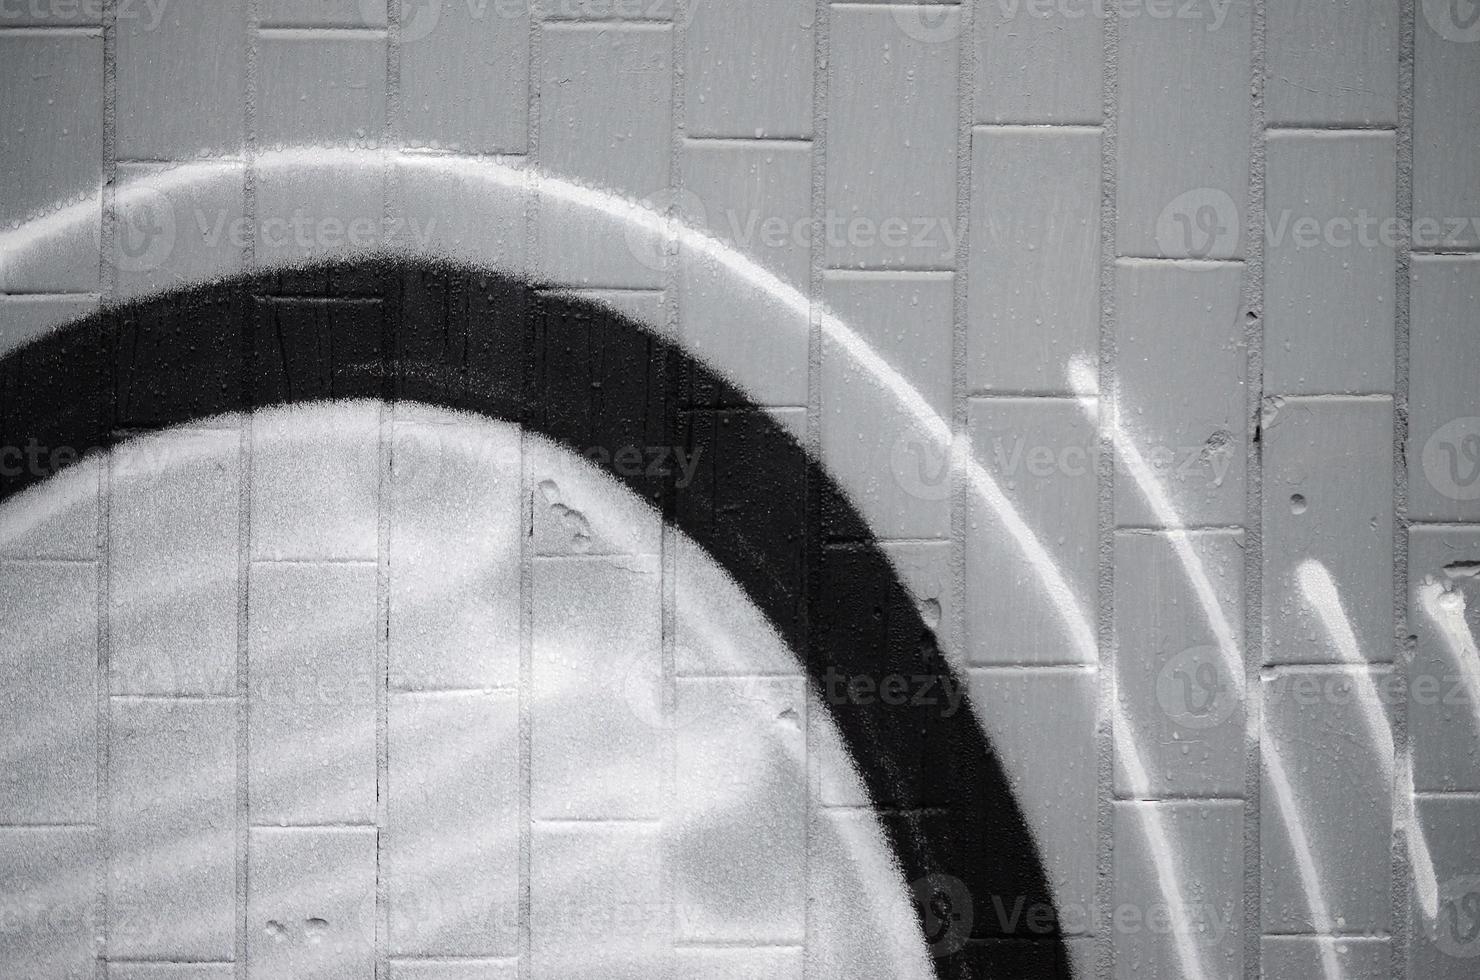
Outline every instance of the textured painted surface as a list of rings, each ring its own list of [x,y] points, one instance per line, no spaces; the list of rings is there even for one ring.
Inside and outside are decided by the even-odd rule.
[[[972,689],[1042,842],[1063,913],[1090,905],[1072,955],[1093,976],[1470,978],[1480,912],[1470,859],[1477,774],[1475,532],[1480,485],[1476,261],[1474,251],[1477,31],[1468,0],[1349,3],[941,4],[704,2],[380,3],[267,1],[240,7],[117,2],[0,6],[0,347],[8,350],[109,300],[290,259],[407,243],[521,270],[529,254],[541,283],[587,286],[720,363],[845,478],[917,597],[944,650],[970,660]],[[25,927],[0,937],[7,974],[189,980],[287,975],[237,876],[224,903],[221,865],[178,858],[178,883],[141,879],[129,849],[219,837],[222,780],[243,789],[227,821],[234,864],[254,852],[272,870],[295,852],[243,829],[253,806],[319,808],[331,791],[392,840],[524,820],[497,791],[510,760],[489,753],[541,676],[518,671],[535,640],[535,596],[508,555],[530,533],[531,568],[651,564],[659,656],[681,675],[781,674],[795,665],[742,602],[716,603],[690,555],[653,520],[581,526],[597,502],[549,458],[514,480],[467,484],[466,427],[397,410],[313,423],[313,412],[179,434],[166,478],[135,479],[161,452],[147,439],[0,509],[0,620],[5,626],[0,826],[0,900]],[[314,648],[364,658],[386,617],[402,623],[369,666],[389,679],[377,702],[283,712],[283,752],[328,736],[346,757],[295,778],[290,799],[252,790],[246,754],[220,773],[211,713],[256,697],[240,652],[272,648],[240,625],[264,579],[306,561],[298,604]],[[382,180],[259,167],[252,155],[285,143],[409,146],[439,154],[494,154],[687,214],[800,292],[803,313],[712,262],[664,254],[547,195],[481,195],[460,176],[386,166]],[[662,904],[773,895],[773,915],[696,918],[695,933],[726,944],[680,946],[676,976],[826,976],[882,922],[848,868],[822,865],[813,854],[800,885],[780,863],[759,876],[653,891]],[[459,905],[409,934],[395,917],[444,887],[484,908],[560,867],[558,846],[535,865],[493,838],[479,875],[460,867],[385,887],[383,928],[343,939],[344,959],[304,974],[456,979],[560,973],[575,942],[523,948]],[[970,444],[1069,585],[1054,592],[1014,525],[919,435],[876,410],[878,382],[812,327],[813,301],[832,303]],[[306,858],[281,872],[318,907],[375,891],[358,830],[317,832],[337,883]],[[334,362],[336,342],[380,329],[373,303],[313,320],[293,296],[260,326]],[[480,780],[441,802],[398,798],[403,762],[427,770],[423,724],[456,734],[446,752]],[[141,934],[107,908],[114,877],[165,907],[200,908],[197,925]],[[867,817],[861,786],[837,769],[816,779],[828,807],[805,813],[808,839]],[[212,176],[158,198],[107,206],[110,190],[203,157],[224,161]],[[13,225],[70,200],[93,216],[35,247],[14,248]],[[1199,677],[1244,693],[1220,725],[1183,731],[1200,701]],[[195,810],[156,815],[119,784],[167,785],[180,767],[210,777],[164,795]],[[131,429],[170,416],[169,392],[122,391],[120,420]],[[1229,901],[1236,928],[1178,942],[1176,909],[1196,917]],[[665,838],[622,825],[611,853],[654,864]],[[763,811],[794,847],[799,793],[783,781]],[[616,860],[590,874],[592,898],[631,891]],[[802,923],[803,949],[790,919],[802,890],[837,921]],[[668,771],[675,758],[612,738],[612,751]],[[523,354],[449,335],[491,365]],[[1008,473],[992,440],[1006,431],[1025,449]],[[405,748],[377,746],[381,705]],[[123,963],[149,950],[206,964]],[[732,477],[767,451],[743,440]],[[1130,924],[1135,914],[1167,916],[1166,931]],[[135,726],[142,743],[97,752]],[[792,734],[730,750],[743,760]],[[217,916],[232,917],[233,943],[221,949]],[[828,567],[847,582],[849,544]]]

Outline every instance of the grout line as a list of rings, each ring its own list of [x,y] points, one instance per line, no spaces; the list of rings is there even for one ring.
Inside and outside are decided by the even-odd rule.
[[[110,741],[111,737],[111,652],[110,611],[111,569],[110,562],[111,492],[113,453],[106,454],[98,467],[98,504],[96,586],[97,669],[96,676],[96,793],[97,853],[102,855],[96,873],[98,938],[94,971],[101,980],[107,980],[107,956],[111,943],[109,888],[112,864]],[[103,68],[102,176],[103,180],[99,233],[99,292],[104,298],[117,296],[117,277],[110,258],[114,253],[116,229],[115,183],[118,170],[114,158],[117,138],[117,45],[115,0],[103,0],[101,29]]]
[[[1246,351],[1245,384],[1246,483],[1243,546],[1244,601],[1243,634],[1244,657],[1243,700],[1245,711],[1245,801],[1243,814],[1244,872],[1244,975],[1251,980],[1261,977],[1261,948],[1263,881],[1261,812],[1263,787],[1263,713],[1260,692],[1260,670],[1264,654],[1263,613],[1263,493],[1262,442],[1257,439],[1264,399],[1264,324],[1266,241],[1261,231],[1266,227],[1267,111],[1265,96],[1268,16],[1266,0],[1252,0],[1250,63],[1249,172],[1242,302]]]
[[[805,449],[813,460],[822,460],[822,320],[826,278],[827,142],[830,89],[831,13],[828,0],[812,0],[813,58],[811,132],[810,236],[807,244],[809,265],[808,294],[809,299],[805,429]],[[803,835],[802,871],[804,899],[803,922],[804,947],[811,950],[817,926],[812,880],[823,797],[821,739],[828,718],[814,710],[811,685],[804,685],[808,695],[803,702],[803,771],[806,775],[806,826]],[[821,584],[823,552],[811,547],[805,552],[803,569],[806,616],[803,643],[811,646],[814,597]],[[817,492],[810,475],[804,476],[804,519],[811,527],[821,527],[822,514]]]
[[[64,36],[73,37],[106,38],[107,31],[104,27],[97,25],[52,26],[48,25],[9,25],[0,28],[0,36],[33,37]],[[106,1],[111,11],[111,0]]]
[[[1114,600],[1116,539],[1115,518],[1115,447],[1111,424],[1118,399],[1116,279],[1117,275],[1120,22],[1111,16],[1103,24],[1100,237],[1098,264],[1100,303],[1098,351],[1097,570],[1096,633],[1099,655],[1096,695],[1096,883],[1093,899],[1100,922],[1110,922],[1115,900],[1115,779],[1114,720],[1116,709],[1116,661]],[[1093,941],[1096,949],[1096,974],[1106,980],[1114,974],[1115,946],[1113,931],[1102,929]]]
[[[1379,123],[1364,125],[1343,123],[1326,125],[1320,124],[1270,124],[1265,127],[1265,133],[1283,135],[1329,135],[1333,136],[1392,133],[1396,131],[1396,125]]]
[[[1417,806],[1409,793],[1413,777],[1413,760],[1409,729],[1406,679],[1413,656],[1408,613],[1409,571],[1408,534],[1408,477],[1405,445],[1409,429],[1411,292],[1414,251],[1411,238],[1414,218],[1413,163],[1414,72],[1416,16],[1413,2],[1399,3],[1398,88],[1398,123],[1396,133],[1396,213],[1401,235],[1395,255],[1394,387],[1393,400],[1393,575],[1394,671],[1401,680],[1388,713],[1392,729],[1394,754],[1391,820],[1393,833],[1391,870],[1392,980],[1407,980],[1412,914],[1412,856],[1407,849],[1409,838],[1400,831],[1410,820],[1418,821]]]
[[[261,38],[266,39],[305,41],[346,40],[368,40],[388,38],[388,28],[343,26],[333,27],[287,26],[258,26],[255,33]]]

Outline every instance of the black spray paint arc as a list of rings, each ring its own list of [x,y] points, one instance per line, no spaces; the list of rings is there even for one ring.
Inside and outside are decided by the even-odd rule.
[[[0,358],[0,445],[27,464],[0,467],[1,502],[83,455],[137,435],[224,413],[335,399],[362,398],[420,402],[519,424],[592,459],[613,461],[623,447],[683,447],[697,466],[686,481],[675,468],[606,466],[611,475],[654,506],[729,572],[800,658],[859,770],[895,858],[913,891],[938,977],[1044,980],[1072,977],[1062,936],[1041,914],[1054,905],[1035,843],[987,737],[969,710],[951,711],[946,698],[891,706],[875,698],[848,698],[838,678],[898,676],[942,688],[960,683],[891,565],[839,487],[777,422],[721,377],[645,327],[586,299],[534,287],[496,272],[412,259],[371,258],[242,276],[105,309]]]

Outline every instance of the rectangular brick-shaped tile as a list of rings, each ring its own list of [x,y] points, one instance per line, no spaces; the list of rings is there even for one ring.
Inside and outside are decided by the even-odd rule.
[[[812,161],[811,144],[728,140],[685,142],[683,152],[683,195],[680,200],[689,220],[804,293],[808,290],[811,265],[811,225]],[[802,405],[806,403],[809,319],[763,290],[741,281],[711,260],[685,253],[682,258],[681,331],[688,351],[713,364],[745,364],[750,395],[761,405]]]
[[[1293,936],[1274,935],[1261,938],[1261,977],[1265,980],[1301,980],[1324,975],[1328,964],[1334,962],[1340,976],[1349,980],[1385,980],[1392,975],[1392,951],[1387,938]]]
[[[177,287],[183,283],[199,283],[239,273],[243,267],[245,243],[254,239],[244,217],[245,171],[244,164],[220,164],[208,175],[163,193],[153,190],[150,184],[169,171],[169,165],[119,163],[115,179],[126,188],[130,185],[152,189],[114,195],[115,219],[112,257],[115,293],[118,298],[141,296]]]
[[[968,287],[968,383],[973,390],[1039,394],[1072,392],[1067,373],[1070,361],[1081,360],[1093,369],[1097,363],[1100,325],[1100,221],[1101,135],[1097,129],[993,127],[973,131],[972,231]]]
[[[0,353],[7,353],[49,333],[62,326],[91,314],[99,308],[100,298],[97,294],[77,293],[57,295],[28,295],[0,296]]]
[[[1291,399],[1266,411],[1261,431],[1264,450],[1264,604],[1266,629],[1264,655],[1266,663],[1390,661],[1393,653],[1392,580],[1392,451],[1393,407],[1389,399]]]
[[[661,696],[661,617],[659,563],[655,556],[539,559],[533,568],[532,807],[536,819],[597,819],[656,817],[660,812],[660,755],[665,724]]]
[[[1474,749],[1480,742],[1480,656],[1473,639],[1480,636],[1480,527],[1415,527],[1409,531],[1409,626],[1417,641],[1409,666],[1407,704],[1414,786],[1417,791],[1455,791],[1480,792],[1480,756]]]
[[[391,241],[477,265],[504,270],[522,277],[527,267],[527,188],[471,181],[458,171],[441,172],[424,166],[419,156],[400,159],[394,180],[403,219],[397,236]],[[495,157],[488,161],[516,172],[526,166],[524,157]]]
[[[541,980],[560,978],[639,980],[668,977],[666,961],[673,928],[667,897],[662,890],[663,844],[658,824],[627,822],[582,822],[553,825],[535,823],[530,841],[530,920],[541,924],[532,934],[532,977]]]
[[[395,249],[421,249],[432,240],[436,227],[436,215],[406,214],[403,221],[394,224],[386,219],[386,195],[380,179],[364,175],[347,181],[341,173],[327,168],[311,169],[263,168],[256,173],[256,220],[247,230],[255,247],[256,266],[264,268],[300,264],[341,255],[354,255],[378,248]]]
[[[252,421],[251,526],[251,557],[256,560],[374,560],[377,554],[378,505],[380,494],[380,406],[367,401],[332,406],[288,407],[259,412]],[[354,325],[337,320],[325,329],[355,329]]]
[[[1141,769],[1124,753],[1117,753],[1115,784],[1117,795],[1128,797],[1239,795],[1244,789],[1243,544],[1241,532],[1205,531],[1185,533],[1121,533],[1116,536],[1115,577],[1116,685],[1121,711],[1118,721],[1130,726],[1123,737],[1136,747]],[[1199,585],[1210,587],[1220,620],[1209,615],[1199,600]],[[1239,662],[1237,671],[1229,665],[1225,646],[1231,647]]]
[[[1249,163],[1251,0],[1229,0],[1225,3],[1194,5],[1195,16],[1121,17],[1117,205],[1118,250],[1122,255],[1176,258],[1233,258],[1244,254],[1243,216],[1248,198]]]
[[[746,3],[700,3],[689,6],[685,84],[686,133],[691,136],[756,138],[809,137],[812,130],[814,35],[815,18],[811,8],[801,9],[789,0],[756,0]]]
[[[675,969],[679,976],[701,977],[705,980],[801,980],[804,976],[804,950],[800,947],[777,947],[757,944],[753,946],[731,947],[684,947],[676,950],[674,959]]]
[[[613,463],[617,454],[630,447],[591,447],[577,454],[544,441],[531,441],[525,445],[525,485],[531,488],[532,536],[534,553],[541,556],[608,555],[656,555],[661,551],[662,524],[660,515],[634,494],[613,494],[609,485],[596,481],[591,474],[594,461],[603,451]],[[632,447],[624,460],[632,460],[633,469],[646,468],[654,457],[645,447]],[[673,456],[667,465],[678,467],[692,458]]]
[[[0,647],[0,743],[8,747],[0,766],[0,823],[92,823],[96,814],[97,767],[98,573],[93,563],[25,563],[0,561],[0,634],[7,639]]]
[[[955,6],[897,6],[854,4],[832,6],[830,29],[826,191],[827,265],[833,267],[929,269],[953,268],[956,260],[957,75],[961,10]],[[881,130],[879,112],[882,105],[890,106],[890,126]]]
[[[658,211],[666,210],[670,181],[672,65],[672,27],[664,24],[598,25],[553,22],[542,29],[538,160],[541,170],[636,199],[649,199]],[[659,245],[549,194],[538,200],[539,274],[544,281],[571,286],[646,287],[663,285],[667,260]]]
[[[1103,115],[1102,79],[1105,19],[1098,6],[1034,3],[1029,0],[1003,0],[978,7],[973,22],[976,65],[976,122],[987,123],[1026,124],[1099,124]]]
[[[15,31],[0,35],[0,130],[23,135],[0,143],[0,173],[25,176],[24,180],[7,179],[6,199],[0,206],[0,223],[11,226],[65,206],[75,207],[78,222],[56,237],[47,236],[57,244],[40,250],[14,250],[0,267],[0,292],[96,292],[100,283],[98,254],[101,214],[103,107],[103,44],[101,33],[55,33],[48,31]]]
[[[384,28],[387,23],[387,0],[266,0],[260,7],[263,26],[276,27],[323,28]],[[410,9],[421,10],[420,5]]]
[[[971,703],[988,734],[1029,822],[1054,895],[1062,928],[1069,933],[1094,932],[1097,851],[1097,675],[1092,668],[973,669],[970,674]]]
[[[1013,526],[976,492],[968,489],[969,516],[966,549],[967,614],[967,656],[973,664],[1060,664],[1093,662],[1097,655],[1093,645],[1093,616],[1097,560],[1097,437],[1096,424],[1075,400],[996,397],[970,400],[968,409],[973,455],[1021,521],[1033,532],[1043,555],[1037,555],[1013,533]],[[1060,596],[1046,584],[1056,575],[1062,578],[1068,593]]]
[[[380,33],[305,32],[284,35],[270,34],[261,37],[257,118],[258,138],[264,146],[311,145],[377,146],[381,142],[386,119],[386,38]]]
[[[1466,5],[1431,2],[1421,6],[1415,20],[1413,146],[1413,243],[1416,248],[1445,249],[1458,247],[1473,249],[1480,241],[1480,104],[1466,96],[1480,86],[1480,59],[1475,58],[1474,42],[1480,39],[1480,30]]]
[[[1261,816],[1261,885],[1263,929],[1274,934],[1343,931],[1368,935],[1386,934],[1390,925],[1389,899],[1393,748],[1383,692],[1391,689],[1389,668],[1318,668],[1290,667],[1266,673],[1261,682],[1263,713]],[[1320,874],[1320,904],[1309,896],[1299,868],[1311,861]],[[1307,814],[1340,814],[1340,819],[1308,819]]]
[[[401,134],[406,144],[467,153],[525,153],[528,145],[529,99],[529,3],[504,0],[459,3],[438,1],[404,7],[400,21]],[[447,84],[450,78],[476,80],[476,84]]]
[[[81,561],[96,558],[98,546],[100,462],[89,461],[78,463],[49,478],[44,494],[30,494],[10,498],[0,510],[0,556],[10,559]],[[25,457],[8,453],[6,458],[24,463]],[[8,447],[23,454],[26,446]]]
[[[228,961],[234,956],[236,917],[236,753],[238,706],[234,700],[127,699],[114,699],[111,703],[108,938],[110,958]]]
[[[377,569],[371,565],[256,564],[251,568],[248,631],[250,673],[249,746],[251,820],[255,824],[284,823],[298,824],[363,822],[373,817],[376,797],[376,717]]]
[[[246,114],[244,104],[247,43],[247,9],[195,3],[176,6],[159,3],[120,4],[113,13],[116,30],[116,152],[123,159],[186,160],[201,156],[239,153],[244,139]]]
[[[1271,395],[1393,391],[1396,243],[1396,147],[1393,133],[1275,133],[1267,138],[1265,353],[1265,391]]]
[[[519,657],[518,629],[520,592],[519,561],[522,529],[520,435],[517,427],[395,422],[390,485],[392,515],[389,544],[390,608],[389,650],[391,687],[402,690],[507,687],[517,684]]]
[[[1413,520],[1480,521],[1480,414],[1473,397],[1473,379],[1480,374],[1480,267],[1480,256],[1448,256],[1414,259],[1411,301],[1409,426],[1406,457],[1409,475],[1408,515]]]
[[[31,980],[94,980],[101,948],[102,911],[98,906],[98,863],[101,855],[95,831],[84,828],[32,828],[0,827],[0,913],[5,924],[5,941],[0,944],[0,975]]]
[[[1114,947],[1116,980],[1178,980],[1191,976],[1232,980],[1243,975],[1243,802],[1206,800],[1181,802],[1120,802],[1114,806]]]
[[[391,697],[389,713],[389,819],[383,849],[392,955],[445,956],[510,956],[518,953],[519,815],[518,701],[514,692],[490,693],[397,694]]]
[[[675,672],[680,676],[710,676],[754,674],[769,676],[800,676],[804,668],[768,618],[704,548],[685,535],[676,535],[673,544],[674,619],[673,624]]]
[[[801,944],[805,937],[807,806],[805,689],[801,678],[680,678],[676,691],[674,810],[665,822],[678,940],[682,942]],[[713,872],[720,865],[728,870],[720,877]]]
[[[1399,0],[1340,0],[1325,4],[1276,4],[1267,9],[1265,107],[1270,124],[1315,126],[1328,125],[1366,126],[1397,123],[1399,19]]]
[[[1244,520],[1247,429],[1245,418],[1245,359],[1240,292],[1242,269],[1237,266],[1126,261],[1117,268],[1118,417],[1116,439],[1115,518],[1118,525],[1154,527],[1240,524]],[[1167,507],[1154,506],[1159,492]]]
[[[407,959],[390,961],[390,980],[517,980],[519,963],[517,959],[436,960]]]
[[[109,963],[106,968],[106,980],[235,980],[235,964],[230,962],[210,963]]]
[[[950,532],[950,473],[943,455],[905,412],[896,409],[843,345],[824,339],[822,349],[822,456],[829,470],[850,493],[854,505],[876,536],[887,538],[945,538]],[[830,272],[824,287],[827,306],[913,387],[939,416],[950,417],[951,361],[955,282],[950,274]],[[833,532],[848,533],[853,528],[834,527]]]
[[[109,508],[109,597],[110,689],[117,694],[231,694],[236,692],[238,576],[241,475],[241,433],[234,429],[177,431],[138,439],[119,448],[113,456]]]
[[[1480,950],[1480,798],[1435,796],[1417,801],[1417,818],[1432,855],[1434,878],[1416,881],[1416,892],[1410,901],[1411,933],[1408,961],[1408,976],[1428,980],[1471,980]]]
[[[937,644],[943,652],[955,656],[959,651],[963,626],[963,609],[955,594],[955,573],[952,567],[953,545],[947,541],[883,541],[879,546],[891,562],[900,579],[914,599],[924,625],[935,633]]]
[[[357,980],[374,974],[376,934],[376,829],[368,827],[307,827],[299,828],[255,828],[249,836],[246,936],[248,980]]]

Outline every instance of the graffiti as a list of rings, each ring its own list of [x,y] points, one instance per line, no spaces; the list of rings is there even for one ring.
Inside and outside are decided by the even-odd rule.
[[[1014,896],[1029,908],[1055,907],[1032,836],[979,723],[960,703],[965,692],[888,559],[866,532],[854,544],[844,576],[828,572],[816,513],[851,515],[846,526],[865,527],[842,491],[777,422],[705,366],[636,322],[575,296],[543,293],[495,271],[413,260],[367,259],[243,277],[112,307],[8,354],[0,363],[8,397],[0,411],[0,444],[110,446],[124,433],[159,430],[227,413],[345,399],[417,402],[519,424],[581,455],[656,509],[724,568],[800,659],[815,688],[845,693],[822,699],[879,812],[888,843],[906,881],[930,882],[918,922],[946,977],[967,962],[991,975],[1002,955],[1020,969],[1026,948],[1040,976],[1069,976],[1066,949],[1051,921],[971,916],[970,895]],[[47,479],[48,468],[19,468],[0,473],[0,501]],[[682,466],[625,465],[643,457],[623,447],[672,447]],[[122,375],[107,366],[123,350],[172,350],[173,357],[129,359]],[[337,302],[360,318],[337,324],[322,313]],[[919,737],[924,731],[932,748],[922,780]]]

